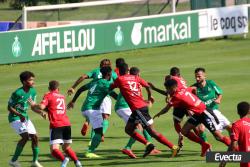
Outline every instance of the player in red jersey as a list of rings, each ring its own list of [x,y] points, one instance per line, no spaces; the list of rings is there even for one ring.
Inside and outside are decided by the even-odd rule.
[[[156,131],[153,127],[153,120],[149,114],[148,111],[148,105],[154,101],[151,95],[150,87],[149,87],[148,83],[138,76],[128,74],[128,65],[124,63],[125,64],[121,65],[119,69],[120,75],[114,82],[111,86],[111,89],[118,88],[120,89],[121,93],[125,99],[129,106],[132,112],[126,125],[125,130],[126,133],[138,141],[146,145],[146,149],[144,154],[143,157],[147,156],[153,150],[155,146],[151,143],[149,142],[142,136],[137,132],[135,130],[137,125],[140,123],[144,129],[146,129],[148,133],[158,141],[163,144],[169,147],[172,151],[172,157],[176,156],[177,153],[179,149],[179,147],[174,145],[169,141],[161,134]],[[143,99],[142,91],[142,87],[146,88],[148,96],[148,102]]]
[[[116,72],[117,76],[120,76],[119,69],[120,66],[125,63],[125,60],[122,58],[117,58],[116,61],[116,67],[114,71]]]
[[[233,123],[232,127],[231,140],[231,144],[228,149],[228,151],[235,151],[246,152],[250,152],[250,104],[247,102],[240,102],[237,106],[237,111],[240,117],[240,119]],[[240,167],[250,167],[250,163],[240,163]],[[221,162],[220,167],[224,167],[226,164],[225,162]]]
[[[191,134],[189,132],[201,123],[203,123],[208,130],[214,135],[215,139],[225,143],[226,137],[222,135],[220,131],[215,129],[215,124],[219,124],[219,121],[215,114],[214,114],[212,110],[206,108],[206,105],[195,95],[190,92],[186,89],[178,90],[177,81],[173,79],[169,79],[164,84],[171,98],[170,99],[166,107],[164,108],[158,113],[153,117],[159,117],[159,116],[169,111],[169,110],[172,106],[186,110],[189,114],[191,116],[181,129],[181,133],[186,137]],[[210,149],[210,144],[207,143],[202,140],[198,137],[197,136],[193,136],[193,138],[196,143],[200,143],[202,147],[202,151],[201,156],[205,156],[206,152]]]
[[[179,107],[174,107],[173,112],[173,120],[175,129],[179,137],[178,143],[179,147],[182,147],[183,145],[183,136],[181,133],[181,121],[183,120],[184,116],[188,116],[188,113],[186,109]],[[180,69],[177,67],[172,67],[170,70],[170,75],[165,76],[165,81],[170,79],[174,79],[177,83],[177,90],[180,91],[183,89],[187,89],[186,80],[182,77],[180,73]],[[167,96],[166,99],[167,102],[168,100],[168,93],[165,91],[157,88],[151,83],[149,83],[152,89],[163,95]],[[191,132],[190,132],[187,137],[190,140],[196,142],[196,139],[194,138],[198,137],[195,133]],[[191,87],[190,90],[191,91],[192,91]]]
[[[61,143],[62,147],[65,153],[73,160],[74,160],[75,164],[76,167],[82,167],[82,166],[75,153],[70,147],[70,143],[72,143],[71,134],[71,125],[67,115],[66,114],[65,97],[59,93],[59,82],[54,80],[49,82],[49,92],[45,94],[41,103],[37,105],[30,101],[33,107],[37,110],[46,110],[48,113],[48,115],[50,123],[50,136],[51,154],[56,158],[63,162],[62,163],[61,167],[66,167],[68,162],[69,162],[69,158],[65,157],[61,151],[59,149]]]

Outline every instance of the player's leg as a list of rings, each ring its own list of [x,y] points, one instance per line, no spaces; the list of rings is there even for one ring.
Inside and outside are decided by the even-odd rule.
[[[26,122],[21,122],[20,120],[16,120],[16,121],[11,122],[11,126],[15,131],[15,132],[21,136],[21,138],[18,142],[16,146],[16,148],[14,154],[12,158],[9,162],[9,165],[14,166],[12,167],[19,166],[20,166],[19,162],[17,161],[19,156],[20,156],[23,150],[23,149],[29,138],[27,127],[25,123]]]
[[[95,149],[98,147],[101,141],[101,138],[103,134],[103,127],[102,129],[103,123],[103,119],[102,114],[100,110],[87,110],[83,112],[85,116],[87,116],[89,119],[90,123],[92,126],[95,132],[95,133],[91,141],[91,143],[85,156],[89,158],[96,158],[101,157],[95,154],[94,153]]]
[[[125,147],[121,150],[123,154],[125,154],[129,156],[131,158],[136,158],[136,156],[133,152],[132,150],[132,146],[135,142],[136,140],[131,137],[130,137]],[[116,111],[117,115],[122,119],[123,119],[125,123],[127,123],[129,118],[132,113],[130,109],[131,108],[122,108],[117,110]]]
[[[81,133],[84,137],[85,136],[88,130],[89,126],[89,121],[87,118],[83,124],[81,131]]]
[[[72,144],[71,133],[71,126],[65,126],[67,127],[63,127],[63,143],[64,141],[63,147],[62,147],[64,151],[74,162],[77,167],[81,167],[82,166],[80,161],[79,161],[77,156],[75,152],[74,152],[70,146],[71,142]]]
[[[35,128],[33,124],[29,119],[27,122],[27,127],[30,139],[31,139],[32,146],[33,156],[32,165],[30,166],[38,167],[42,167],[42,165],[38,162],[38,158],[40,150],[38,146],[38,138]]]
[[[191,135],[192,141],[193,141],[200,144],[202,146],[201,151],[201,156],[205,156],[207,151],[209,151],[211,146],[210,145],[209,143],[205,142],[199,137],[193,133],[191,133],[191,129],[192,130],[201,123],[201,118],[200,118],[201,116],[196,115],[192,115],[186,122],[182,128],[181,132],[184,136],[188,137],[188,136],[190,137]]]
[[[103,100],[102,105],[101,103],[100,109],[102,113],[103,119],[103,134],[105,134],[109,126],[109,122],[108,120],[111,114],[112,106],[112,101],[110,97],[108,96],[106,96]]]
[[[215,109],[214,111],[213,109],[214,114],[216,115],[219,120],[220,124],[219,122],[220,126],[219,124],[219,129],[216,129],[221,131],[225,129],[228,131],[228,132],[230,136],[231,132],[232,126],[230,122],[219,110]]]
[[[228,146],[231,144],[231,141],[229,137],[222,135],[222,134],[219,129],[220,124],[215,121],[214,115],[213,115],[210,113],[214,111],[211,111],[205,110],[203,115],[203,119],[202,121],[204,122],[202,122],[211,133],[212,133],[216,140],[217,140],[223,143]]]
[[[194,130],[196,134],[198,134],[201,139],[206,142],[208,141],[207,138],[205,130],[206,129],[204,125],[203,124],[199,124]]]

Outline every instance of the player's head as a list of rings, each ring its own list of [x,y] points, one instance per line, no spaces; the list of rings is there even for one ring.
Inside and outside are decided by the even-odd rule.
[[[201,67],[197,68],[195,70],[195,78],[197,83],[201,83],[205,81],[206,77],[205,73],[205,69]]]
[[[171,75],[166,75],[165,78],[165,82],[170,79],[172,79]]]
[[[49,83],[49,90],[52,91],[60,89],[59,88],[59,82],[55,80],[51,80]]]
[[[247,115],[248,114],[250,114],[250,104],[247,102],[243,101],[243,102],[238,103],[237,107],[237,111],[238,113],[241,118]]]
[[[128,64],[124,63],[120,65],[119,70],[120,75],[123,75],[128,74],[129,71]]]
[[[170,70],[170,75],[173,76],[180,76],[180,69],[177,67],[172,67]]]
[[[125,63],[125,60],[122,58],[117,58],[116,61],[116,67],[119,68],[119,66]]]
[[[25,71],[23,72],[19,75],[21,83],[25,86],[32,87],[34,84],[34,80],[35,76],[32,72],[28,71]]]
[[[101,60],[100,64],[100,68],[107,66],[111,67],[111,61],[108,59],[105,59]]]
[[[178,84],[176,80],[172,79],[169,79],[165,81],[164,85],[167,90],[168,91],[170,95],[174,93],[177,89]]]
[[[131,75],[135,75],[139,76],[140,75],[140,71],[139,68],[135,67],[131,67],[129,71],[129,72]]]
[[[100,71],[102,73],[102,77],[105,79],[109,79],[108,80],[110,79],[112,70],[110,66],[105,66],[101,68]]]

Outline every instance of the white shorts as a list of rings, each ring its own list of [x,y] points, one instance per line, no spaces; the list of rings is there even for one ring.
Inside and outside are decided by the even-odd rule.
[[[26,132],[29,134],[36,134],[36,130],[32,122],[30,121],[32,120],[26,120],[23,122],[19,121],[21,120],[18,120],[14,121],[10,123],[12,128],[16,131],[17,134],[27,133]]]
[[[212,111],[214,112],[214,113],[217,117],[220,123],[218,125],[217,123],[216,130],[217,130],[221,131],[225,129],[229,124],[230,126],[230,121],[218,110],[216,109]]]
[[[118,109],[116,112],[119,117],[123,119],[126,124],[129,118],[132,113],[132,112],[130,108],[121,108],[123,109]]]
[[[87,117],[89,121],[93,128],[94,129],[100,128],[103,127],[103,119],[102,114],[100,110],[86,110],[82,112],[83,116]]]
[[[111,96],[106,96],[103,100],[103,101],[100,107],[101,113],[107,114],[111,115],[112,105],[112,101],[110,97]]]

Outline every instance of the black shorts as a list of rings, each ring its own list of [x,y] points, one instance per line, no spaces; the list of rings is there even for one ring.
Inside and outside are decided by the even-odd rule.
[[[173,111],[173,118],[178,121],[181,122],[183,120],[184,116],[188,116],[188,114],[187,110],[180,108],[174,108]]]
[[[149,127],[148,126],[153,124],[153,120],[149,114],[148,107],[144,107],[139,109],[138,109],[134,111],[132,111],[132,113],[129,118],[128,121],[129,122],[135,124],[141,124],[143,128]]]
[[[188,120],[188,122],[196,126],[200,124],[201,123],[203,123],[207,129],[211,132],[217,131],[216,130],[215,126],[216,122],[212,120],[214,120],[215,119],[211,117],[213,116],[211,115],[205,110],[202,114],[198,115],[195,114],[191,116]]]
[[[66,126],[62,127],[54,128],[50,129],[50,143],[51,145],[54,144],[72,143],[71,134],[71,126]]]

